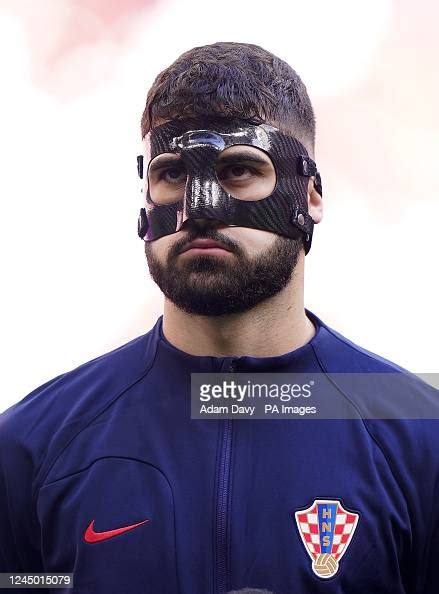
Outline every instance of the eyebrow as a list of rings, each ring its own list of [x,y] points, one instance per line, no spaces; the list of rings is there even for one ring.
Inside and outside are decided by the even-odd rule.
[[[177,165],[181,163],[181,158],[163,157],[164,158],[157,157],[149,166],[149,172],[153,172],[164,168],[169,166],[173,166]]]
[[[218,163],[222,164],[226,164],[240,162],[244,161],[264,165],[268,165],[270,164],[268,160],[256,155],[253,151],[246,151],[244,148],[243,150],[235,152],[233,154],[222,156],[223,153],[221,153],[218,159]]]
[[[222,165],[225,164],[231,164],[244,161],[266,166],[270,165],[269,161],[256,155],[251,151],[242,150],[229,155],[222,156],[223,153],[220,154],[217,162]],[[181,162],[181,158],[164,157],[162,158],[158,158],[151,163],[148,170],[151,172],[157,171],[170,166],[178,166]]]

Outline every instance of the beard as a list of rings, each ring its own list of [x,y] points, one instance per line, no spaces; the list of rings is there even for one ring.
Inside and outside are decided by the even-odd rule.
[[[217,316],[245,312],[284,289],[289,282],[296,266],[303,243],[301,238],[293,239],[278,235],[272,245],[256,257],[249,258],[241,248],[228,237],[216,233],[213,229],[192,233],[173,245],[168,252],[165,264],[158,260],[153,252],[152,242],[145,242],[145,253],[151,277],[163,293],[173,304],[186,313],[205,316]],[[218,241],[233,252],[232,256],[201,255],[179,258],[179,254],[183,246],[199,237]]]

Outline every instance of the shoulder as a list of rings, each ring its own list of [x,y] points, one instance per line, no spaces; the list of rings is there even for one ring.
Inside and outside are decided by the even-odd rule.
[[[376,401],[382,396],[395,396],[395,398],[381,401],[383,405],[388,404],[388,418],[411,418],[415,413],[419,413],[418,418],[430,418],[439,419],[439,393],[437,389],[428,383],[424,379],[395,362],[365,348],[338,332],[318,318],[315,314],[311,314],[318,322],[319,330],[313,343],[314,352],[323,373],[339,375],[340,378],[345,377],[355,383],[358,389],[358,393],[362,395],[364,404]],[[424,407],[421,411],[410,406],[411,402]],[[400,410],[392,410],[392,406],[401,406]],[[401,417],[395,417],[393,413],[401,413]],[[427,417],[427,413],[432,413],[431,417]],[[373,386],[373,392],[369,389]]]
[[[311,314],[318,322],[319,328],[312,346],[322,372],[331,376],[339,383],[343,381],[357,401],[362,406],[367,417],[374,418],[373,409],[363,408],[368,406],[379,406],[379,411],[384,415],[378,418],[403,419],[439,419],[439,391],[419,376],[396,363],[362,347],[321,321],[315,314]]]
[[[439,391],[421,378],[398,364],[360,346],[324,323],[312,314],[318,321],[320,326],[313,348],[321,370],[333,379],[339,389],[360,411],[364,425],[376,446],[380,449],[395,473],[406,482],[421,480],[434,482],[439,479]]]
[[[148,373],[155,355],[153,335],[154,327],[149,332],[51,379],[38,387],[0,414],[0,458],[4,459],[14,451],[33,459],[38,464],[37,460],[45,456],[50,446],[67,437],[68,433],[78,430],[116,398],[125,392],[144,375]]]

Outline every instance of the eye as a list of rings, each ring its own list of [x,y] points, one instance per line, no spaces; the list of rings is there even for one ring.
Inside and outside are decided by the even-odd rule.
[[[253,175],[261,175],[258,171],[243,164],[239,164],[237,163],[223,168],[218,170],[218,179],[222,180],[227,179],[231,181],[244,181],[249,179]]]
[[[167,183],[174,184],[182,182],[186,179],[186,172],[182,166],[176,166],[171,168],[163,169],[159,174],[159,180]]]

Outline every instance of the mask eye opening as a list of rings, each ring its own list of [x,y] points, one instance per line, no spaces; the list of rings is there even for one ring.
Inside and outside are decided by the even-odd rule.
[[[252,144],[236,143],[228,146],[219,153],[215,162],[215,173],[217,182],[228,195],[237,200],[246,201],[258,201],[270,197],[277,187],[277,175],[276,168],[269,154],[263,149]],[[243,175],[237,174],[237,168],[243,171]],[[225,171],[228,176],[223,176]]]
[[[188,175],[186,171],[184,182],[178,181],[178,177],[173,179],[170,172],[180,169],[186,168],[179,152],[172,153],[165,151],[154,156],[148,163],[147,172],[145,181],[146,191],[150,202],[157,206],[165,206],[183,201],[188,180]]]

